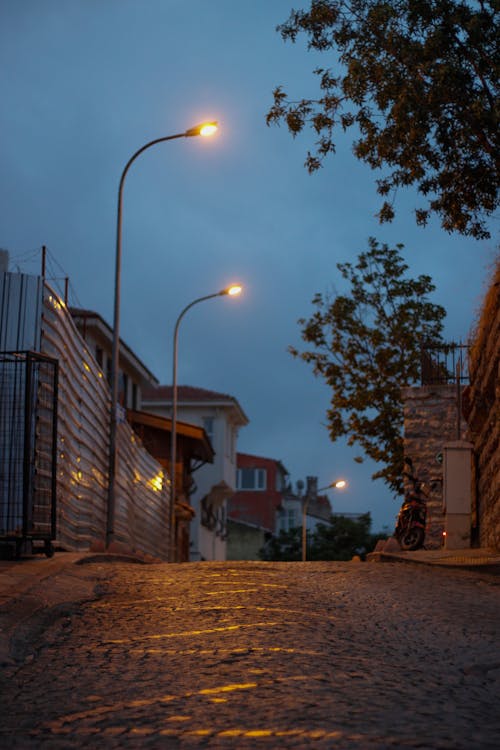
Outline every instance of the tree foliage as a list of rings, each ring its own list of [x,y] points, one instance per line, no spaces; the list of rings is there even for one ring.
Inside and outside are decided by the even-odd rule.
[[[318,294],[312,299],[316,310],[309,319],[300,319],[302,339],[313,348],[301,352],[290,346],[291,354],[312,365],[314,374],[323,378],[332,391],[330,407],[327,413],[329,435],[333,442],[346,435],[348,445],[358,444],[365,455],[383,465],[372,478],[382,478],[394,492],[400,493],[403,462],[402,430],[403,426],[403,409],[401,387],[415,384],[420,374],[421,345],[435,346],[441,343],[442,322],[446,314],[444,308],[429,301],[428,296],[435,288],[430,277],[424,274],[414,279],[406,277],[408,267],[401,256],[402,244],[393,249],[370,238],[368,251],[360,254],[355,265],[350,263],[336,264],[341,276],[350,286],[350,293],[331,296]]]
[[[288,531],[281,530],[277,536],[271,535],[264,546],[259,553],[260,559],[268,561],[300,561],[302,553],[302,535],[301,526],[292,528]]]
[[[312,535],[308,535],[307,546],[307,560],[315,561],[328,560],[351,560],[354,555],[366,553],[373,550],[378,539],[387,536],[383,534],[370,534],[371,520],[370,514],[366,513],[355,519],[344,516],[332,516],[329,524],[319,524]],[[295,527],[288,532],[280,531],[279,536],[273,536],[261,551],[260,556],[262,560],[283,561],[298,561],[302,559],[302,532],[301,527]]]
[[[356,134],[353,146],[354,155],[374,169],[384,169],[383,176],[377,180],[377,190],[384,200],[379,214],[380,221],[390,221],[394,215],[394,197],[401,186],[415,185],[425,201],[415,210],[417,223],[425,225],[431,213],[439,215],[444,229],[479,238],[488,237],[484,219],[498,208],[499,158],[499,47],[498,0],[312,0],[309,10],[292,11],[288,21],[277,27],[283,39],[295,42],[299,34],[306,34],[309,48],[327,53],[333,52],[331,66],[314,70],[319,84],[319,97],[291,101],[281,86],[274,90],[274,103],[267,116],[267,124],[284,122],[293,136],[310,124],[318,137],[315,152],[307,154],[306,165],[310,172],[317,170],[327,155],[335,152],[334,133],[353,128]]]

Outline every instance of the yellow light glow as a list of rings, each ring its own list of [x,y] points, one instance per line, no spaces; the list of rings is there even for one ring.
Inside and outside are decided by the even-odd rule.
[[[61,304],[61,300],[51,295],[49,295],[49,300],[55,309],[57,310],[61,309],[62,305]]]
[[[217,123],[213,122],[209,122],[204,124],[200,126],[199,131],[200,135],[205,137],[213,135],[218,129]]]
[[[198,691],[200,695],[205,695],[214,694],[222,692],[231,692],[241,690],[245,690],[257,687],[257,683],[253,682],[249,683],[240,683],[224,685],[219,687],[213,688],[209,688]]]
[[[338,489],[342,489],[346,487],[347,486],[347,482],[346,480],[341,479],[339,480],[338,480],[334,483],[334,487]]]
[[[161,491],[163,487],[163,472],[159,472],[158,474],[153,477],[150,481],[150,485],[151,485],[154,491]]]
[[[227,293],[230,296],[236,296],[242,293],[243,290],[241,285],[233,285],[228,288]]]

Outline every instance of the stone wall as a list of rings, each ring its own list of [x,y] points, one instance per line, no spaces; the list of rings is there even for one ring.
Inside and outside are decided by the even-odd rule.
[[[412,459],[414,472],[420,481],[424,482],[429,492],[427,529],[425,546],[430,549],[442,547],[444,524],[442,486],[442,458],[444,444],[458,438],[458,398],[456,385],[430,385],[419,387],[407,387],[402,389],[402,396],[404,404],[404,454]],[[461,437],[466,435],[466,422],[460,417],[460,427]]]
[[[266,530],[255,525],[248,524],[232,519],[228,519],[227,560],[259,560],[259,550],[263,548],[266,540]]]
[[[481,547],[490,547],[500,550],[500,258],[493,276],[493,282],[485,298],[480,318],[471,344],[469,368],[471,384],[464,394],[464,411],[468,424],[467,439],[473,443],[475,458],[475,518],[478,528],[478,541]]]

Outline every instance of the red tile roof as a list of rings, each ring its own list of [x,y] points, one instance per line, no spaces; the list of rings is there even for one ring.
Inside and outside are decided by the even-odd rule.
[[[191,386],[179,385],[177,389],[178,399],[184,401],[191,401],[195,402],[204,401],[225,401],[233,403],[237,400],[234,397],[227,394],[224,394],[206,389]],[[159,401],[172,399],[172,386],[168,385],[163,385],[156,387],[143,389],[143,400],[157,400]]]
[[[241,424],[246,425],[250,421],[236,398],[228,394],[225,394],[202,388],[192,386],[180,385],[177,388],[178,403],[181,404],[191,403],[196,404],[222,405],[226,404],[236,410]],[[145,387],[142,391],[142,400],[144,404],[155,402],[172,402],[172,386],[168,385],[154,387]]]

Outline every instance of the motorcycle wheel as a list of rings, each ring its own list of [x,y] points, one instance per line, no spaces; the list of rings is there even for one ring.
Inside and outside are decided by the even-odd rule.
[[[425,535],[425,531],[423,528],[414,526],[406,531],[400,538],[400,544],[402,549],[405,550],[410,551],[418,549],[423,546]]]

